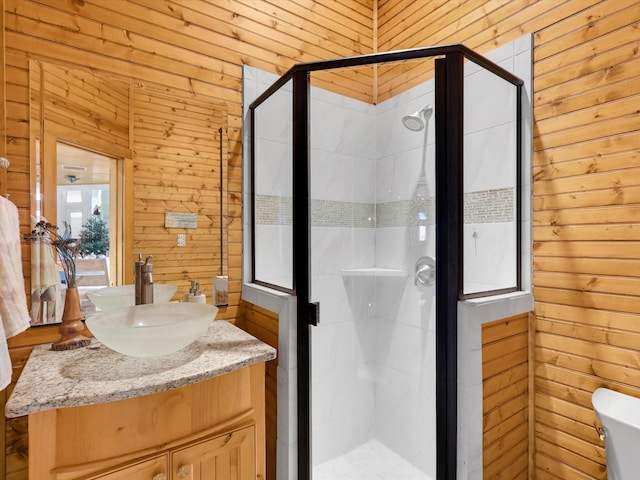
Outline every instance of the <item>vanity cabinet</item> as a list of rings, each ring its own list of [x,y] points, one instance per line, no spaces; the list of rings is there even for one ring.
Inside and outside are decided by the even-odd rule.
[[[48,410],[29,415],[30,454],[29,459],[29,478],[35,480],[193,480],[217,478],[228,480],[248,480],[265,479],[264,363],[260,363],[191,385],[159,393],[103,404]]]
[[[202,480],[211,479],[240,480],[256,478],[255,460],[255,430],[253,426],[249,426],[237,431],[186,447],[175,451],[171,453],[172,475],[171,480]]]
[[[265,362],[275,358],[276,350],[226,321],[215,321],[197,342],[171,356],[140,358],[124,356],[97,343],[84,349],[53,352],[45,344],[34,348],[5,408],[8,417],[28,415],[29,435],[29,480],[195,480],[215,478],[225,480],[265,480]]]
[[[90,477],[90,480],[204,480],[214,478],[228,480],[251,480],[256,479],[255,436],[255,426],[251,425],[207,440],[176,448],[163,455],[141,462],[136,462],[109,472]]]
[[[168,470],[168,455],[163,455],[153,459],[133,464],[102,475],[91,477],[92,480],[169,480],[166,473]]]

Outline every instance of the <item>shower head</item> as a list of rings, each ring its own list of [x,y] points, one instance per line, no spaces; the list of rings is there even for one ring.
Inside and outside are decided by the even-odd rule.
[[[415,131],[421,131],[425,126],[426,120],[430,118],[433,112],[433,107],[430,105],[428,105],[423,107],[414,113],[403,117],[402,120],[403,125],[410,130]]]
[[[422,118],[416,114],[411,114],[413,115],[408,115],[403,117],[402,121],[404,126],[408,129],[414,131],[421,131],[424,127],[424,122]]]

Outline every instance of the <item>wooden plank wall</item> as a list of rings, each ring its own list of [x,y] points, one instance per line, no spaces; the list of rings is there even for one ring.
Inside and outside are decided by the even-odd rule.
[[[483,389],[483,474],[485,479],[500,480],[526,480],[528,476],[529,448],[529,313],[495,321],[482,326],[482,367]]]
[[[126,82],[107,80],[85,71],[30,61],[30,78],[31,84],[30,95],[32,108],[30,129],[32,133],[32,144],[35,149],[35,139],[40,137],[41,174],[43,178],[41,192],[44,198],[42,214],[48,219],[55,218],[57,198],[56,187],[57,176],[55,163],[47,160],[58,157],[54,150],[57,141],[81,147],[92,148],[114,156],[130,157],[129,86]],[[20,223],[29,225],[29,212],[21,208]],[[31,271],[24,271],[26,285],[31,286]],[[28,256],[31,244],[25,243],[25,252]],[[47,136],[41,131],[44,124]],[[36,179],[31,179],[33,186]]]
[[[241,71],[243,63],[281,74],[297,62],[340,57],[372,52],[373,0],[305,2],[275,2],[244,0],[225,3],[206,0],[185,1],[130,0],[4,0],[6,53],[7,129],[7,155],[12,162],[7,176],[7,189],[20,211],[21,229],[27,233],[30,201],[29,126],[29,60],[33,59],[133,82],[139,87],[161,91],[170,96],[191,98],[202,97],[226,108],[225,148],[228,192],[226,197],[228,236],[226,243],[230,294],[229,307],[221,310],[221,317],[236,321],[241,317],[242,213],[242,103]],[[27,479],[25,422],[21,418],[7,426],[7,479]],[[33,345],[54,340],[57,336],[56,328],[42,327],[10,340],[16,377]],[[133,189],[145,190],[150,178],[165,182],[167,173],[177,168],[169,158],[157,165],[156,175],[143,164],[134,172]],[[143,200],[138,196],[136,211],[130,221],[139,229],[135,249],[144,252],[154,249],[153,240],[145,235]],[[23,271],[30,272],[28,249],[23,250]],[[364,90],[361,82],[351,92]],[[192,238],[190,243],[197,245],[200,241]]]
[[[99,145],[103,143],[116,145],[119,151],[126,151],[130,148],[129,107],[129,83],[112,80],[106,81],[102,78],[82,70],[66,68],[44,63],[41,67],[42,93],[42,114],[47,121],[75,131],[77,136],[85,142],[95,142]]]
[[[8,175],[8,191],[22,212],[21,218],[28,218],[29,206],[28,109],[28,59],[35,58],[54,64],[71,66],[161,89],[170,95],[204,96],[226,105],[228,129],[228,214],[229,238],[230,306],[225,313],[225,318],[235,318],[240,300],[242,232],[241,211],[242,155],[241,136],[242,116],[241,93],[241,65],[247,64],[280,74],[295,63],[372,52],[372,5],[371,0],[310,3],[306,4],[271,2],[238,1],[224,4],[200,0],[193,2],[144,0],[103,2],[98,0],[6,0],[7,89],[8,155],[13,159]],[[360,91],[363,85],[359,84],[351,91]],[[24,271],[29,271],[27,257]]]
[[[594,428],[596,420],[591,403],[591,393],[601,385],[640,397],[640,339],[638,281],[640,262],[638,213],[640,169],[638,144],[640,128],[639,34],[640,6],[637,2],[610,2],[603,2],[583,13],[593,21],[585,26],[580,17],[566,19],[538,31],[535,53],[535,103],[536,124],[534,142],[534,278],[537,320],[536,325],[535,412],[536,470],[542,478],[605,478],[603,449]]]
[[[378,49],[381,51],[456,43],[462,43],[480,53],[484,53],[529,33],[534,33],[565,18],[573,16],[586,27],[592,19],[589,15],[579,16],[580,12],[602,2],[598,0],[569,0],[549,2],[545,0],[517,1],[500,1],[456,2],[454,9],[450,0],[426,0],[422,2],[407,0],[378,0]],[[418,62],[417,64],[388,66],[389,72],[381,68],[377,98],[381,101],[432,76],[433,64]]]
[[[135,188],[133,192],[133,251],[153,256],[155,282],[179,285],[175,299],[188,292],[191,280],[198,281],[210,304],[212,296],[212,276],[221,274],[221,265],[227,273],[226,262],[222,262],[220,243],[226,236],[226,223],[220,215],[227,203],[221,205],[227,193],[227,183],[221,180],[220,169],[224,169],[222,179],[227,170],[221,161],[228,152],[224,146],[226,139],[226,107],[202,97],[181,96],[135,87],[132,96]],[[198,228],[165,228],[165,215],[166,211],[195,214]],[[185,247],[176,247],[178,233],[186,235]]]
[[[229,132],[229,263],[231,296],[230,319],[239,316],[241,277],[241,65],[245,63],[279,74],[296,62],[345,56],[392,49],[460,42],[482,53],[529,33],[534,33],[534,283],[536,300],[535,465],[531,478],[604,478],[603,451],[592,425],[595,420],[590,404],[590,391],[602,384],[640,396],[637,356],[640,349],[637,316],[640,311],[635,274],[638,270],[640,243],[637,231],[639,110],[638,105],[638,2],[634,0],[558,0],[452,2],[445,0],[325,0],[293,2],[239,0],[222,4],[213,1],[99,0],[5,0],[7,153],[12,163],[7,175],[8,193],[21,210],[29,210],[28,113],[28,58],[33,58],[119,75],[164,88],[168,92],[206,95],[227,105]],[[385,99],[420,79],[405,68],[393,75],[383,72],[373,101]]]
[[[640,122],[639,34],[640,6],[637,2],[605,1],[577,16],[568,18],[540,30],[536,36],[535,60],[534,213],[534,280],[536,303],[536,386],[535,409],[536,473],[541,478],[605,478],[603,446],[593,427],[596,422],[591,403],[591,393],[601,385],[640,397],[640,365],[637,361],[640,349],[638,274],[640,263],[638,227],[638,197],[633,194],[640,184],[638,137]]]
[[[266,403],[265,407],[266,417],[267,474],[267,480],[276,480],[277,413],[277,374],[278,358],[266,363],[266,382],[265,395]],[[244,318],[242,328],[269,345],[278,349],[278,315],[258,306],[244,302],[243,307]]]
[[[283,72],[296,62],[371,52],[371,32],[372,12],[370,2],[309,6],[290,5],[287,10],[265,3],[258,8],[254,2],[238,2],[226,7],[200,1],[187,8],[179,2],[130,1],[117,0],[113,2],[52,0],[36,2],[7,0],[6,5],[7,16],[8,112],[12,166],[8,174],[9,190],[18,207],[28,212],[29,175],[27,118],[28,100],[28,58],[37,58],[56,64],[76,66],[162,88],[168,92],[190,95],[203,94],[228,106],[229,126],[229,223],[233,233],[230,238],[231,267],[239,274],[241,241],[241,146],[240,142],[241,112],[241,65],[245,63],[279,73]],[[231,276],[232,306],[239,303],[240,278]],[[234,311],[230,309],[229,316],[233,319]]]

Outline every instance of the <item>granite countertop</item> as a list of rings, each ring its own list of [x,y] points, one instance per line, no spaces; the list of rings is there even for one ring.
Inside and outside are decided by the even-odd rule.
[[[34,348],[10,398],[5,407],[5,415],[12,418],[50,409],[105,403],[169,390],[206,380],[244,367],[274,359],[276,355],[275,349],[228,322],[223,320],[216,320],[200,338],[187,347],[171,355],[141,358],[123,355],[104,346],[94,338],[90,346],[71,351],[51,351],[49,343]]]

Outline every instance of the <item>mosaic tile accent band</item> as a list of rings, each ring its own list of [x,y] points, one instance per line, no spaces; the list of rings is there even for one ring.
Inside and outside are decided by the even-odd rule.
[[[311,214],[312,226],[329,227],[370,228],[376,228],[376,204],[343,202],[324,200],[311,200]]]
[[[312,226],[359,228],[376,228],[376,204],[344,202],[325,200],[311,200],[311,212]],[[260,225],[290,225],[292,221],[292,198],[264,195],[257,195],[256,200],[256,222]]]
[[[515,213],[515,188],[504,188],[473,192],[464,193],[464,224],[493,223],[515,222],[516,218]]]
[[[380,203],[376,205],[376,212],[377,226],[382,228],[385,227],[393,227],[414,226],[418,225],[421,211],[426,215],[426,224],[431,225],[435,223],[435,207],[434,198],[430,197],[422,200],[416,199]]]
[[[258,225],[292,225],[292,197],[288,197],[267,195],[256,195],[255,202],[255,220]]]
[[[332,201],[328,200],[311,200],[312,226],[321,227],[370,228],[382,227],[401,227],[418,225],[421,211],[426,213],[426,223],[430,225],[434,223],[435,215],[435,206],[433,197],[422,200],[415,199],[386,202],[376,204]],[[514,188],[506,188],[466,193],[464,197],[464,224],[515,222]],[[256,222],[261,225],[290,225],[292,221],[292,198],[266,195],[257,195],[256,200]]]

